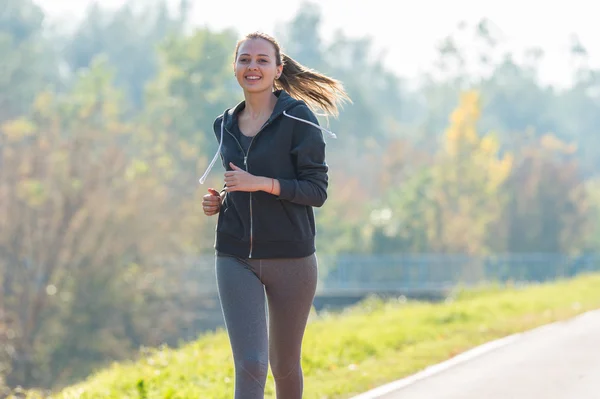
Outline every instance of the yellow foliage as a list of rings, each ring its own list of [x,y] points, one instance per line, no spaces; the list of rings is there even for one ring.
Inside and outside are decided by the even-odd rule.
[[[505,154],[503,158],[498,157],[500,146],[499,140],[493,135],[480,136],[477,132],[477,123],[481,114],[479,94],[473,90],[461,95],[459,105],[453,112],[450,119],[451,124],[446,132],[446,154],[450,160],[459,163],[463,163],[466,170],[483,172],[487,175],[489,184],[495,188],[506,180],[512,168],[512,158],[511,154]],[[468,177],[462,174],[456,177],[463,179]]]
[[[495,141],[493,137],[487,136],[489,137],[483,137],[481,140],[480,144],[480,148],[481,152],[485,155],[490,155],[494,154],[498,151],[499,147],[499,143],[496,139]]]
[[[476,128],[481,114],[479,94],[472,90],[461,95],[459,104],[450,117],[450,124],[445,133],[445,141],[439,164],[434,169],[434,178],[437,183],[437,192],[436,199],[439,209],[438,217],[441,221],[441,230],[436,235],[439,249],[471,253],[480,251],[485,248],[485,239],[487,230],[494,222],[500,213],[502,197],[501,187],[512,171],[513,159],[511,154],[500,154],[501,144],[494,134],[480,135]]]
[[[26,137],[31,136],[35,132],[36,128],[34,124],[27,120],[23,118],[6,122],[2,127],[2,132],[4,136],[5,136],[9,143],[18,141]]]
[[[468,147],[476,144],[478,140],[476,128],[476,124],[480,116],[479,93],[472,91],[461,94],[459,106],[452,113],[450,119],[450,126],[446,132],[446,151],[452,155],[458,155],[465,146]]]
[[[49,92],[42,92],[35,99],[33,107],[36,112],[42,114],[40,115],[48,116],[51,112],[55,100],[53,94]]]

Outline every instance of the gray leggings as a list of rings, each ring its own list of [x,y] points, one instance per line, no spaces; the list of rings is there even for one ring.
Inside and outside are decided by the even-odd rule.
[[[275,259],[243,259],[217,253],[216,263],[217,286],[223,314],[233,353],[235,369],[235,399],[263,399],[269,363],[275,380],[277,399],[301,399],[303,391],[303,374],[301,366],[301,347],[305,329],[316,290],[318,271],[316,254],[303,258]]]

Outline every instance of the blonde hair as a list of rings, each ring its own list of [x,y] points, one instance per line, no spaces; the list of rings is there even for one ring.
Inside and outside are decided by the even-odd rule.
[[[336,80],[309,68],[301,64],[282,52],[279,44],[273,37],[261,32],[254,32],[247,35],[236,44],[235,53],[235,59],[237,59],[238,51],[241,44],[247,40],[256,39],[262,39],[271,43],[274,47],[277,66],[283,65],[283,69],[281,75],[274,82],[274,90],[283,89],[296,99],[304,101],[313,111],[318,108],[335,117],[339,115],[339,107],[345,102],[352,102],[340,81]]]

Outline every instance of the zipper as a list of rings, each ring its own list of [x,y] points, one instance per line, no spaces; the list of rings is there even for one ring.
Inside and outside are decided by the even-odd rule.
[[[253,143],[255,139],[262,131],[266,127],[270,124],[271,120],[272,119],[268,119],[263,125],[257,133],[253,136],[248,148],[247,152],[244,151],[237,137],[226,128],[224,128],[234,139],[238,145],[241,151],[244,156],[244,164],[246,172],[250,173],[248,166],[248,157]],[[249,202],[250,224],[250,245],[249,254],[248,258],[251,259],[253,251],[253,209],[252,205],[253,199],[252,192],[249,192]]]
[[[249,202],[250,224],[250,240],[249,259],[253,258],[252,257],[253,247],[253,213],[252,200],[253,202],[252,192],[250,192],[249,195]],[[244,162],[245,170],[249,173],[247,161],[248,156],[251,145],[254,140],[254,138],[253,138],[248,148],[248,153],[245,154],[244,158]]]

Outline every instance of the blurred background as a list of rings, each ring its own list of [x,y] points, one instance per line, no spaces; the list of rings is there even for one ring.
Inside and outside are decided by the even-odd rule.
[[[538,6],[522,1],[425,1],[408,3],[321,1],[206,2],[185,0],[108,1],[0,0],[0,386],[56,388],[78,381],[109,362],[135,358],[141,346],[177,345],[223,325],[214,285],[213,246],[216,219],[203,216],[200,202],[208,187],[222,186],[222,170],[218,164],[203,187],[197,183],[217,148],[211,128],[216,116],[243,98],[232,72],[234,43],[244,34],[258,29],[276,36],[286,53],[306,65],[343,81],[355,103],[346,106],[338,119],[320,120],[339,136],[335,141],[326,137],[330,175],[329,200],[317,211],[320,279],[315,308],[340,307],[371,294],[440,299],[457,284],[538,282],[600,269],[597,254],[600,244],[600,41],[600,27],[583,1],[559,1]]]

